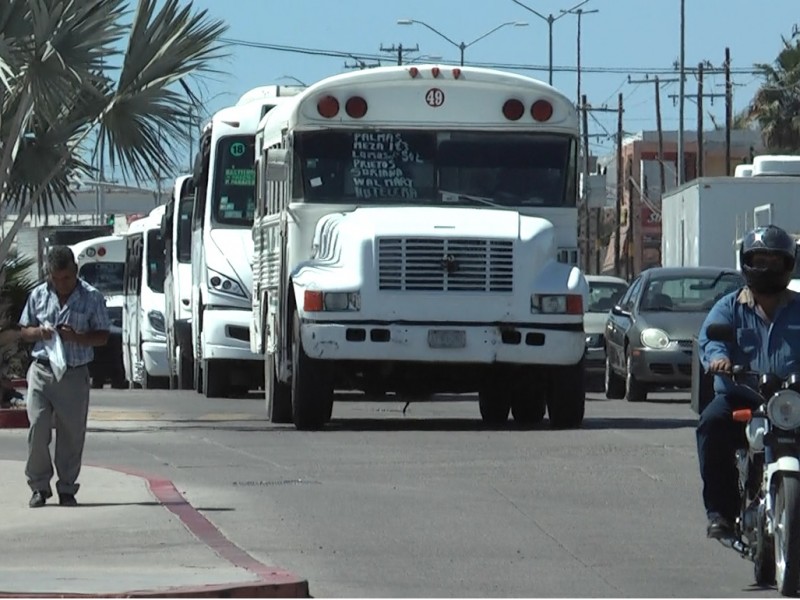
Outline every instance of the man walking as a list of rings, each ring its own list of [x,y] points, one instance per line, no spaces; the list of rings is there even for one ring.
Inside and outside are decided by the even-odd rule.
[[[27,373],[28,390],[27,409],[30,426],[28,436],[28,458],[25,471],[28,483],[33,493],[29,503],[30,508],[42,507],[52,494],[50,483],[53,476],[53,466],[50,453],[53,413],[56,417],[55,467],[59,478],[56,485],[60,505],[75,506],[85,438],[89,402],[90,380],[88,365],[93,360],[93,347],[106,345],[109,336],[110,324],[103,294],[77,277],[77,265],[71,249],[65,246],[57,246],[50,249],[47,256],[48,281],[39,285],[30,293],[20,319],[22,339],[35,344],[32,353],[33,361]],[[45,344],[55,335],[61,336],[67,369],[59,380],[52,370]]]

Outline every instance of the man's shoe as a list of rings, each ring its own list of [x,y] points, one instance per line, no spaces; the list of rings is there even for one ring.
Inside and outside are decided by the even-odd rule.
[[[62,506],[77,506],[77,502],[75,498],[74,494],[59,494],[59,504]]]
[[[709,519],[709,523],[707,529],[707,536],[710,538],[719,540],[734,537],[734,530],[729,520],[721,516],[715,516]]]
[[[34,491],[31,498],[29,502],[29,507],[34,508],[45,506],[47,499],[50,496],[46,492],[40,491]]]

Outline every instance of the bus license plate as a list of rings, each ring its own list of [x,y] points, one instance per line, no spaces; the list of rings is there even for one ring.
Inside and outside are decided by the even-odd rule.
[[[464,348],[466,345],[466,332],[463,330],[429,330],[428,335],[428,343],[430,348]]]

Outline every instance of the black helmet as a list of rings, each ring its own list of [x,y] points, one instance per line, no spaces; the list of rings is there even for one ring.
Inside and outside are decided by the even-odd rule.
[[[740,249],[740,265],[748,286],[755,292],[769,294],[779,293],[787,288],[795,268],[797,245],[795,239],[784,230],[774,225],[755,228],[744,237]],[[753,257],[761,254],[776,255],[783,258],[783,268],[756,266],[752,264]]]

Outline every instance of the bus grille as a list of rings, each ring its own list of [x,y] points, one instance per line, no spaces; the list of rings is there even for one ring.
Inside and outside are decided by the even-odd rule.
[[[380,238],[378,250],[379,290],[399,291],[434,291],[511,293],[513,288],[513,240],[501,240],[436,238]]]

